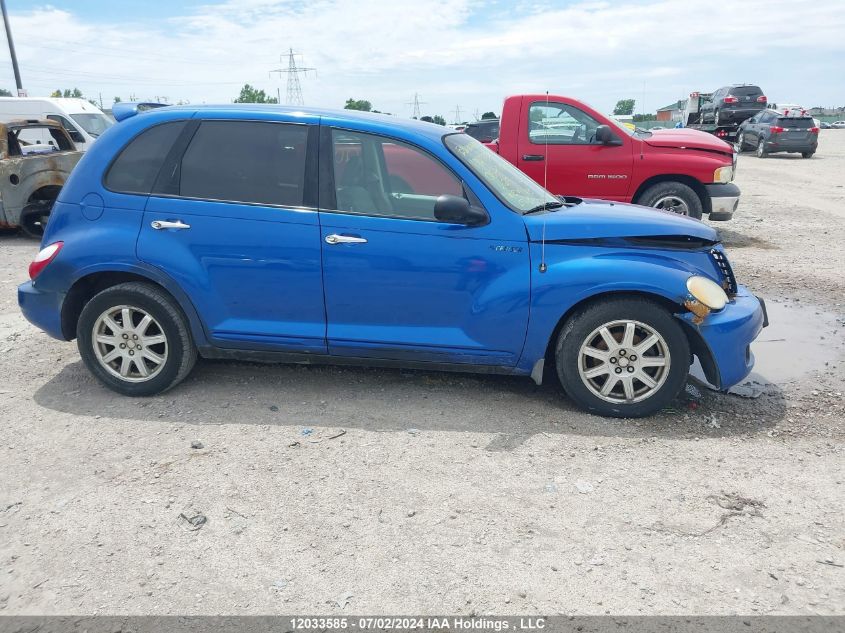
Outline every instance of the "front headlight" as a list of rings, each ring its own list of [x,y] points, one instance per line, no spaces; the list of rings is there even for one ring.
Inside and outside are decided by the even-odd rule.
[[[718,311],[725,307],[728,301],[728,297],[723,288],[709,278],[701,276],[692,276],[687,281],[687,288],[691,296],[699,302],[712,310]]]
[[[733,166],[724,166],[715,170],[713,176],[713,182],[725,184],[731,182],[733,178],[734,174],[734,170]]]

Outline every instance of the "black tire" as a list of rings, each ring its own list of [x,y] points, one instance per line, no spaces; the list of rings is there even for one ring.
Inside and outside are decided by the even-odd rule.
[[[756,156],[759,158],[765,158],[769,155],[765,148],[765,139],[761,138],[758,138],[758,144],[756,150]]]
[[[84,306],[77,324],[77,344],[82,359],[91,373],[106,386],[121,394],[129,396],[149,396],[161,393],[175,386],[185,378],[194,366],[197,354],[184,314],[172,298],[161,289],[151,284],[139,282],[129,282],[110,287],[96,295]],[[157,373],[143,382],[130,382],[113,375],[102,365],[95,352],[93,341],[93,329],[100,316],[110,308],[123,305],[133,306],[149,314],[157,323],[166,338],[166,357]]]
[[[713,114],[713,122],[717,127],[720,123],[720,113],[718,109],[714,109]]]
[[[748,150],[747,146],[745,142],[745,136],[744,131],[739,131],[736,144],[738,153],[743,153],[741,152]]]
[[[54,202],[53,200],[28,203],[21,211],[21,228],[24,234],[28,237],[40,240],[42,237]]]
[[[664,307],[647,299],[633,298],[608,298],[591,303],[571,316],[564,325],[557,340],[555,354],[558,377],[565,391],[574,402],[589,412],[608,417],[631,418],[648,416],[668,406],[678,395],[685,385],[691,360],[689,343],[681,325]],[[632,320],[647,325],[662,336],[669,352],[669,367],[665,379],[651,395],[638,402],[608,402],[597,395],[586,385],[579,372],[579,356],[581,347],[594,331],[604,325],[619,320]]]
[[[668,197],[675,197],[681,199],[687,206],[686,216],[697,219],[702,219],[703,207],[702,202],[697,193],[690,187],[683,183],[675,181],[666,181],[648,187],[637,199],[637,204],[653,207]]]
[[[802,152],[802,158],[807,159],[812,158],[812,157],[814,154],[814,152]]]

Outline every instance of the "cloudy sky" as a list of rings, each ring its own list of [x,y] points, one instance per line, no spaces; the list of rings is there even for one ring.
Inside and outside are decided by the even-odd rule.
[[[297,63],[318,69],[301,80],[306,104],[340,108],[348,97],[370,100],[378,109],[409,117],[414,93],[421,95],[423,114],[442,114],[451,122],[459,105],[464,119],[489,109],[499,112],[503,96],[523,92],[549,92],[577,96],[608,112],[620,98],[636,98],[638,110],[653,111],[696,90],[706,91],[733,82],[758,83],[771,100],[813,105],[845,105],[845,0],[745,0],[736,3],[671,0],[558,1],[400,0],[154,0],[117,2],[113,0],[6,0],[24,83],[30,95],[45,95],[57,88],[79,87],[85,94],[110,104],[114,96],[207,102],[231,102],[245,81],[285,98],[285,80],[269,72],[288,63],[279,56],[290,48],[302,54]],[[1,49],[0,87],[14,90],[14,79],[6,48]]]

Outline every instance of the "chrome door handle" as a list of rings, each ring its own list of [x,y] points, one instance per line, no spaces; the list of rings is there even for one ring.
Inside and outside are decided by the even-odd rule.
[[[332,245],[337,244],[341,244],[345,243],[354,244],[367,243],[367,239],[363,238],[344,235],[334,234],[330,234],[325,237],[325,242]]]
[[[190,225],[184,223],[180,221],[155,220],[151,222],[151,227],[156,230],[169,229],[190,229]]]

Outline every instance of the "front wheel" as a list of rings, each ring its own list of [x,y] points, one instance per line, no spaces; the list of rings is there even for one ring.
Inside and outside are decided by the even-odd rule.
[[[106,386],[119,393],[130,396],[148,396],[158,394],[176,385],[187,376],[195,362],[197,354],[183,313],[171,297],[158,287],[146,283],[132,282],[110,287],[96,295],[85,305],[77,323],[77,343],[80,354],[88,369]]]
[[[737,139],[737,150],[739,154],[747,149],[745,137],[744,132],[740,132]]]
[[[641,417],[650,415],[668,406],[683,388],[690,366],[689,344],[680,324],[664,307],[645,299],[626,298],[600,300],[577,312],[565,324],[558,338],[556,349],[556,367],[561,384],[571,399],[588,411],[608,417]]]
[[[701,199],[693,189],[687,185],[676,181],[668,181],[653,185],[644,191],[637,199],[637,203],[645,206],[649,206],[698,219],[701,219],[703,210]]]
[[[763,138],[759,138],[757,147],[756,152],[756,156],[759,158],[765,158],[769,155],[765,148],[765,141]]]

